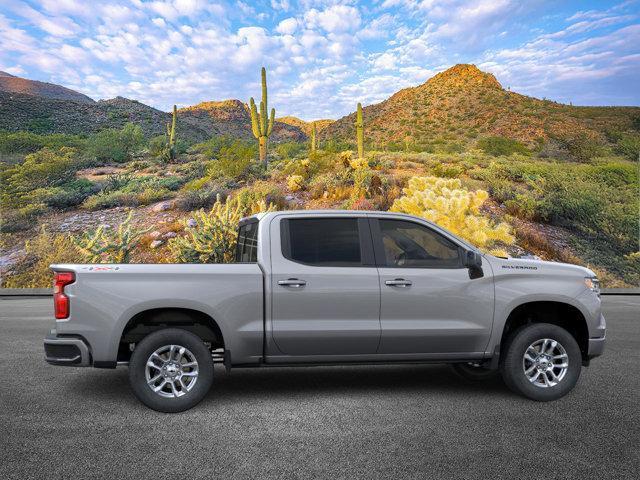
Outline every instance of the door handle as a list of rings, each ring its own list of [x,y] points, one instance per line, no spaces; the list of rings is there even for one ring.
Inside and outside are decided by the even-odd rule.
[[[397,278],[393,280],[386,280],[384,285],[403,288],[408,287],[412,285],[411,281],[400,278]]]
[[[296,288],[300,288],[306,285],[306,281],[294,278],[290,278],[285,280],[280,280],[276,283],[281,286]]]

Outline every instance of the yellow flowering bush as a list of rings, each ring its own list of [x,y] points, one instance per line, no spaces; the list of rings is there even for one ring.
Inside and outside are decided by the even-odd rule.
[[[287,179],[287,186],[290,191],[295,192],[301,190],[304,186],[304,177],[301,175],[290,175]]]
[[[223,263],[232,261],[236,248],[238,223],[242,218],[256,213],[274,210],[274,206],[264,201],[260,201],[248,206],[243,206],[238,197],[228,198],[226,202],[222,202],[219,196],[210,211],[200,210],[192,213],[192,218],[184,222],[186,235],[173,238],[169,242],[169,247],[177,263]]]
[[[511,232],[511,227],[506,223],[495,223],[480,213],[480,207],[488,198],[488,193],[483,190],[469,191],[463,187],[460,179],[451,179],[428,176],[426,177],[412,177],[408,182],[407,187],[403,189],[403,196],[395,200],[390,211],[405,213],[425,218],[461,237],[480,248],[485,249],[497,255],[505,255],[504,250],[499,248],[499,244],[513,244],[515,239]]]

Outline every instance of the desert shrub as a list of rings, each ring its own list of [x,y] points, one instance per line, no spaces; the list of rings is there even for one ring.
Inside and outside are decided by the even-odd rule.
[[[308,148],[305,143],[297,142],[284,142],[276,145],[275,150],[276,154],[282,159],[292,159],[301,155],[306,152]]]
[[[515,194],[514,198],[504,202],[508,213],[523,219],[532,220],[536,219],[539,211],[540,210],[539,203],[533,196],[526,194]]]
[[[267,205],[264,201],[244,208],[236,198],[229,198],[223,203],[219,198],[209,211],[200,210],[193,213],[191,221],[195,221],[195,225],[191,226],[188,220],[184,222],[185,230],[185,235],[169,239],[169,247],[176,261],[180,263],[220,263],[231,262],[234,256],[237,238],[237,225],[240,219],[248,215],[262,211],[270,211],[272,207]]]
[[[504,137],[494,136],[485,137],[478,140],[477,146],[487,154],[494,156],[507,156],[516,153],[526,155],[530,152],[524,145],[516,140]]]
[[[632,160],[640,160],[640,134],[623,134],[616,142],[615,150],[622,155]]]
[[[89,210],[98,210],[112,208],[122,206],[138,206],[138,203],[136,194],[117,191],[111,192],[101,192],[95,195],[89,197],[83,202],[82,207]]]
[[[460,166],[448,164],[440,163],[434,166],[432,170],[434,174],[439,177],[450,178],[458,178],[465,170]]]
[[[31,197],[34,202],[42,203],[52,208],[64,209],[81,204],[86,198],[98,192],[99,188],[96,184],[86,179],[76,179],[57,187],[49,187],[36,189],[31,192]]]
[[[166,136],[164,135],[159,135],[151,138],[148,143],[148,150],[150,155],[154,157],[159,157],[164,155],[167,143]]]
[[[287,177],[287,186],[290,191],[295,192],[296,192],[303,189],[305,185],[304,184],[304,177],[301,175],[291,175]]]
[[[175,208],[184,211],[191,211],[200,209],[210,207],[214,204],[217,198],[221,198],[223,201],[227,196],[228,192],[224,190],[219,190],[211,188],[201,189],[202,190],[193,191],[189,190],[181,192],[175,200]]]
[[[90,263],[129,263],[131,254],[140,242],[142,236],[151,229],[138,229],[133,227],[131,223],[133,212],[132,210],[123,222],[118,225],[117,229],[107,228],[104,224],[92,231],[86,233],[78,237],[72,237],[72,241],[78,251],[84,257],[84,261]]]
[[[587,162],[600,155],[604,152],[600,143],[597,138],[584,132],[577,132],[571,135],[566,135],[557,139],[573,159],[582,162]]]
[[[153,203],[170,198],[176,194],[165,188],[152,187],[148,187],[137,191],[118,190],[107,192],[103,191],[95,195],[89,197],[82,203],[82,207],[89,210],[97,210],[118,207],[134,207],[147,205]]]
[[[95,157],[98,161],[105,162],[115,161],[116,162],[125,162],[135,153],[140,149],[143,144],[144,138],[140,126],[128,122],[121,130],[111,129],[103,130],[91,136],[88,143],[88,151],[91,156]]]
[[[24,154],[33,153],[45,147],[54,150],[58,150],[63,147],[69,147],[81,150],[86,147],[86,139],[77,135],[59,134],[41,135],[34,133],[22,131],[14,132],[3,132],[0,132],[0,153],[19,153]]]
[[[278,208],[283,208],[286,204],[284,192],[282,190],[278,185],[267,181],[257,181],[250,186],[235,191],[233,195],[236,201],[240,204],[241,208],[246,209],[263,201]]]
[[[37,220],[37,217],[47,211],[47,206],[42,203],[31,203],[17,209],[7,209],[3,208],[0,215],[0,232],[5,233],[17,232],[29,229],[35,225]]]
[[[482,190],[470,191],[463,188],[460,179],[445,179],[434,177],[414,177],[409,180],[407,187],[403,189],[403,195],[393,203],[391,210],[423,217],[434,222],[479,247],[500,254],[505,253],[500,248],[500,244],[510,244],[515,242],[509,225],[505,223],[496,224],[480,213],[480,207],[488,198],[488,193]]]
[[[229,148],[233,143],[237,141],[233,137],[227,136],[215,136],[210,139],[204,142],[192,146],[193,153],[200,153],[204,155],[209,159],[218,158],[221,149],[225,148]]]
[[[53,274],[49,267],[51,264],[62,263],[77,263],[81,256],[71,239],[68,235],[51,233],[44,226],[34,238],[27,241],[25,245],[26,257],[18,266],[14,274],[7,277],[2,285],[7,288],[44,288],[51,287],[53,282]]]
[[[19,207],[31,203],[31,194],[34,189],[59,186],[73,176],[76,170],[81,169],[81,163],[76,158],[76,150],[64,147],[57,151],[46,148],[26,156],[24,162],[5,169],[0,173],[0,203],[5,207]]]
[[[208,172],[212,174],[220,174],[232,178],[236,178],[242,175],[247,169],[256,156],[257,152],[256,146],[239,140],[234,140],[230,145],[221,147],[217,156],[217,161],[211,162],[208,167]]]

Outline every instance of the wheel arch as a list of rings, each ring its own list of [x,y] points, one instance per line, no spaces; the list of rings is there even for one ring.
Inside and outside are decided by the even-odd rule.
[[[123,328],[118,341],[118,361],[126,361],[130,355],[129,345],[137,343],[148,334],[166,328],[181,328],[197,335],[204,341],[210,343],[212,348],[225,348],[224,336],[218,322],[209,314],[200,310],[182,307],[157,307],[143,310],[135,314],[128,320]]]
[[[579,307],[567,302],[559,301],[537,300],[523,303],[516,306],[511,310],[505,321],[500,341],[500,347],[503,349],[512,333],[527,325],[537,323],[548,323],[556,325],[566,330],[576,339],[582,355],[583,362],[588,362],[588,350],[589,332],[586,317]]]

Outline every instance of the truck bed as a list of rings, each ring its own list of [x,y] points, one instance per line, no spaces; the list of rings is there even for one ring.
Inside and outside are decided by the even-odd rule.
[[[70,271],[76,273],[76,281],[65,288],[65,293],[70,297],[70,317],[64,321],[58,321],[56,334],[62,336],[69,334],[82,337],[89,345],[91,360],[94,366],[115,366],[121,336],[129,320],[145,311],[164,308],[198,310],[215,320],[225,340],[225,349],[236,364],[255,363],[263,356],[263,273],[257,263],[239,264],[145,264],[93,265],[61,264],[51,266],[54,271]]]

